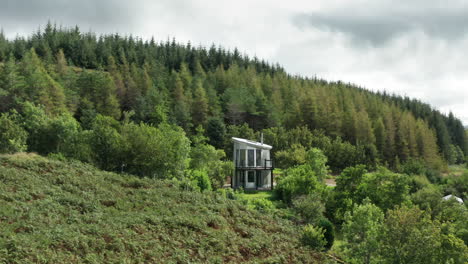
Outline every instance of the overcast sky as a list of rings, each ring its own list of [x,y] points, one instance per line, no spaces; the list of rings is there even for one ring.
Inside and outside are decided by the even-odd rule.
[[[83,32],[89,30],[99,33],[113,33],[132,34],[146,39],[152,36],[159,40],[175,37],[178,41],[204,45],[219,44],[229,48],[237,47],[241,51],[282,65],[289,73],[354,83],[372,90],[384,90],[416,98],[435,106],[443,112],[451,111],[468,125],[468,72],[468,1],[456,0],[352,0],[276,1],[268,0],[242,0],[232,1],[210,0],[90,0],[71,1],[67,0],[0,0],[0,25],[8,37],[30,34],[49,20],[63,26],[79,25]]]

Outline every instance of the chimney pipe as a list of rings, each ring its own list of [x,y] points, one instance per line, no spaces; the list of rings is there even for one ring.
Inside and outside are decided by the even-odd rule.
[[[261,143],[263,146],[263,133],[261,133]]]

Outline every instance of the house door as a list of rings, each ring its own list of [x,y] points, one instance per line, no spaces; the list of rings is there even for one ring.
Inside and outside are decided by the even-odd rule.
[[[255,171],[248,171],[247,174],[246,188],[256,188],[256,182]]]

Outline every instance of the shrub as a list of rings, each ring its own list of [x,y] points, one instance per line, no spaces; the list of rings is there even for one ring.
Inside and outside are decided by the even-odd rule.
[[[409,187],[410,179],[409,175],[394,173],[385,168],[380,167],[376,172],[365,174],[360,185],[359,186],[357,191],[358,195],[353,201],[359,203],[367,197],[376,205],[385,211],[397,205],[407,202],[409,199]]]
[[[306,154],[306,164],[309,165],[314,172],[316,176],[319,180],[325,179],[327,177],[328,173],[328,166],[326,165],[328,160],[321,150],[316,148],[311,148],[313,149],[308,150]]]
[[[307,195],[313,192],[317,189],[318,183],[315,173],[310,166],[306,165],[302,165],[296,167],[290,168],[284,171],[284,176],[279,180],[277,185],[275,189],[275,193],[277,197],[281,199],[287,203],[291,203],[294,197],[303,195]]]
[[[252,208],[257,210],[261,210],[266,211],[274,209],[274,205],[273,204],[270,200],[263,198],[256,198],[258,199],[253,199],[249,200],[248,205]]]
[[[430,182],[428,179],[425,175],[413,175],[415,176],[411,177],[410,186],[410,193],[412,193],[416,192],[421,189],[432,184]]]
[[[434,169],[428,169],[426,172],[426,176],[431,183],[440,183],[442,178],[442,177],[439,171]]]
[[[122,127],[121,132],[123,153],[121,157],[122,162],[126,165],[128,172],[139,175],[157,178],[182,177],[185,169],[187,165],[188,155],[190,151],[190,142],[181,128],[162,124],[156,128],[149,125],[143,124],[126,123]]]
[[[27,148],[26,142],[27,138],[27,132],[18,124],[14,121],[11,115],[5,113],[0,116],[0,153],[11,153],[25,151]]]
[[[334,232],[334,227],[332,223],[326,218],[322,217],[318,223],[318,227],[322,228],[324,231],[324,237],[327,242],[325,246],[325,249],[330,249],[332,246],[334,242],[335,233]]]
[[[209,177],[205,170],[193,170],[188,172],[189,176],[189,177],[200,190],[200,191],[211,190],[212,190],[211,186],[211,182]]]
[[[281,151],[278,151],[275,156],[276,160],[277,166],[281,168],[287,168],[298,165],[301,165],[305,163],[306,155],[306,148],[303,146],[299,144],[293,144],[289,149]]]
[[[410,159],[404,163],[401,167],[402,173],[404,173],[410,175],[422,175],[426,174],[426,168],[423,162],[419,160],[415,159]]]
[[[307,224],[309,225],[304,226],[302,236],[302,242],[303,244],[316,250],[320,250],[324,249],[324,248],[327,243],[327,242],[324,237],[324,232],[325,232],[322,228],[313,226],[314,225]]]
[[[322,215],[325,210],[325,207],[321,201],[319,195],[315,193],[307,195],[301,196],[293,200],[293,207],[295,212],[303,218],[303,220],[310,224],[314,224],[318,223],[318,220],[322,218]]]

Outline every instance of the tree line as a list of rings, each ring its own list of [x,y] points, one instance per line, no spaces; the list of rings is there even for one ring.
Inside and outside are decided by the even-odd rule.
[[[0,33],[0,112],[5,113],[15,110],[21,113],[24,102],[41,105],[47,115],[56,116],[66,112],[75,118],[83,129],[90,129],[98,114],[122,121],[127,117],[133,122],[157,126],[164,123],[180,126],[189,138],[197,134],[197,128],[202,127],[208,143],[230,154],[229,136],[235,135],[257,140],[261,131],[265,134],[267,142],[273,145],[282,158],[301,149],[317,147],[326,152],[330,159],[332,171],[339,171],[351,165],[364,164],[374,167],[378,164],[398,169],[402,163],[416,158],[436,169],[444,168],[445,164],[462,163],[468,153],[467,138],[462,122],[451,114],[447,116],[420,101],[385,93],[373,93],[355,85],[287,74],[280,66],[241,54],[237,49],[230,51],[213,45],[208,49],[170,40],[159,42],[115,34],[98,36],[93,33],[81,33],[78,27],[64,28],[48,23],[43,30],[39,30],[27,38],[20,37],[10,40]],[[297,161],[282,160],[283,164],[301,163],[300,154]]]

